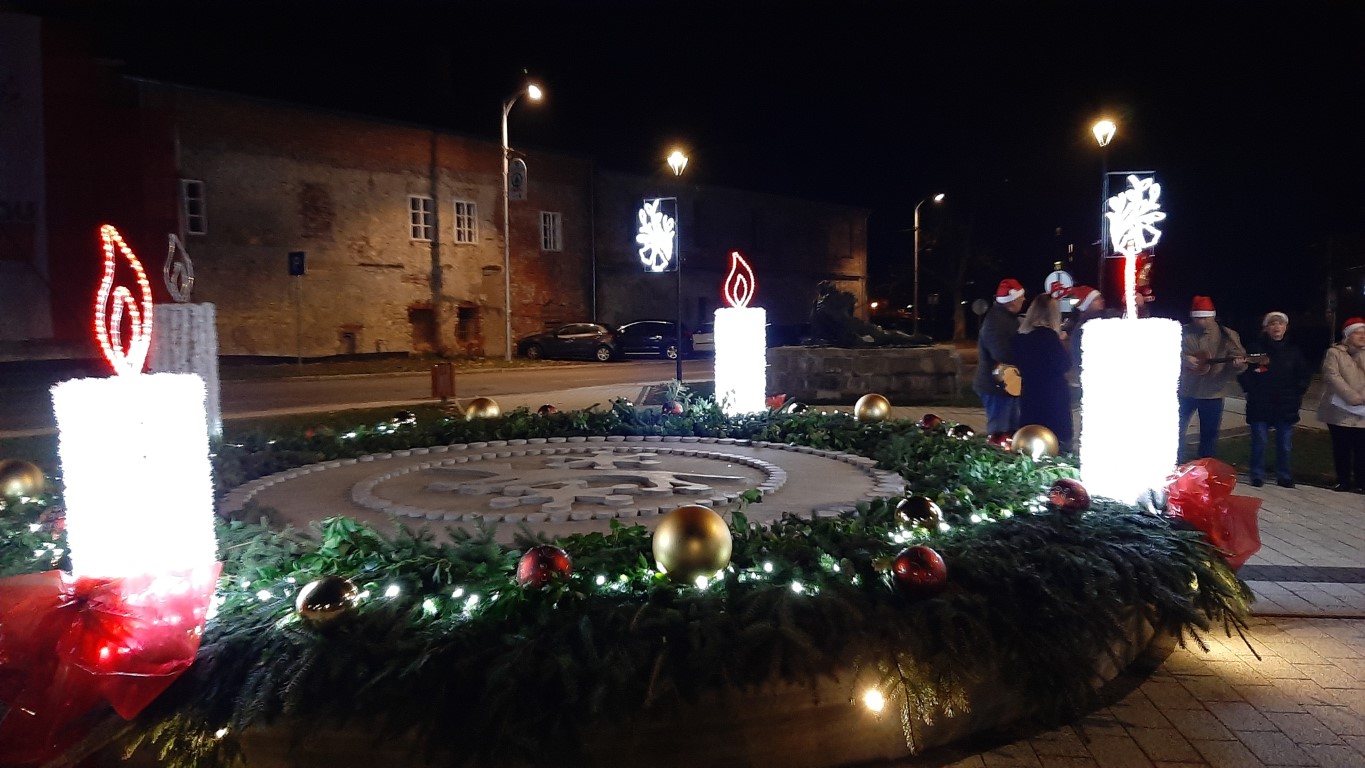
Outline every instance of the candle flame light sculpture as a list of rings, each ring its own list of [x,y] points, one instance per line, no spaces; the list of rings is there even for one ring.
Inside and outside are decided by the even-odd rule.
[[[723,294],[728,306],[715,310],[715,350],[714,373],[716,397],[724,412],[728,415],[762,412],[765,408],[766,370],[766,312],[761,308],[748,306],[756,291],[756,283],[752,269],[738,252],[731,252],[729,272],[723,286]]]
[[[1133,504],[1152,488],[1161,488],[1175,463],[1179,437],[1177,392],[1180,370],[1181,327],[1178,321],[1136,317],[1135,263],[1138,253],[1154,246],[1162,235],[1156,225],[1167,217],[1160,207],[1160,185],[1151,177],[1128,176],[1129,189],[1108,199],[1110,231],[1114,248],[1124,254],[1126,317],[1087,321],[1082,339],[1082,426],[1080,448],[1082,479],[1089,493]]]
[[[1,690],[9,712],[0,723],[0,764],[46,763],[81,734],[79,723],[105,701],[124,718],[133,718],[193,662],[218,576],[203,382],[196,374],[141,373],[149,349],[153,312],[150,287],[140,262],[112,225],[100,228],[105,264],[95,307],[95,336],[116,374],[113,378],[68,380],[52,388],[65,490],[66,524],[72,572],[55,571],[0,579],[0,679],[15,681]],[[120,257],[132,268],[140,296],[114,282]]]

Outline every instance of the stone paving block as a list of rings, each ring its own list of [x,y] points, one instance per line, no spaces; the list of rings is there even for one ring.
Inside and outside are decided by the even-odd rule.
[[[1239,702],[1243,699],[1233,686],[1227,682],[1213,677],[1200,678],[1182,677],[1179,682],[1197,699],[1206,704],[1213,702]]]
[[[1044,768],[1097,768],[1100,764],[1087,754],[1086,756],[1070,756],[1040,755],[1040,765]]]
[[[1238,737],[1257,758],[1267,765],[1284,766],[1313,766],[1317,763],[1313,758],[1295,744],[1289,736],[1277,731],[1244,731],[1237,733]]]
[[[1102,736],[1092,740],[1086,745],[1096,762],[1103,768],[1140,768],[1152,765],[1151,761],[1131,737]]]
[[[1296,697],[1290,695],[1279,687],[1271,684],[1267,681],[1265,685],[1251,685],[1235,684],[1234,688],[1242,695],[1245,700],[1262,713],[1307,713],[1306,707]]]
[[[1180,733],[1192,741],[1199,740],[1207,741],[1216,740],[1235,740],[1235,735],[1212,713],[1206,710],[1196,710],[1182,711],[1178,716],[1170,718],[1173,724]]]
[[[1341,738],[1310,713],[1295,713],[1271,712],[1265,714],[1282,732],[1300,746],[1315,744],[1346,744]]]
[[[1082,740],[1069,725],[1062,728],[1035,736],[1030,739],[1030,743],[1034,751],[1040,758],[1053,757],[1073,757],[1089,759],[1089,753]]]
[[[1202,710],[1203,706],[1187,689],[1178,682],[1171,680],[1150,679],[1141,685],[1140,689],[1155,706],[1164,711],[1196,709]]]
[[[1334,689],[1359,687],[1359,677],[1353,675],[1333,664],[1300,664],[1299,667],[1310,680],[1325,688]]]
[[[1365,737],[1365,719],[1360,712],[1354,712],[1344,707],[1334,706],[1308,705],[1309,712],[1336,734],[1343,737],[1352,736]]]
[[[1241,701],[1237,702],[1227,701],[1207,701],[1206,706],[1226,727],[1235,732],[1252,731],[1272,731],[1277,730],[1275,725],[1248,703]]]
[[[1204,758],[1208,765],[1214,768],[1262,768],[1265,764],[1240,741],[1212,741],[1192,740],[1192,745]]]
[[[1027,741],[1020,741],[985,752],[981,756],[987,768],[1040,768],[1041,762]]]
[[[1148,700],[1139,691],[1137,696],[1131,695],[1127,697],[1121,702],[1110,707],[1111,714],[1119,723],[1127,727],[1158,728],[1171,728],[1170,722],[1152,702]]]
[[[1346,745],[1333,745],[1312,744],[1303,746],[1304,751],[1310,755],[1321,768],[1358,768],[1365,763],[1365,757],[1354,749]]]
[[[1129,729],[1130,734],[1148,758],[1154,761],[1187,762],[1199,762],[1201,756],[1186,739],[1175,728],[1154,728],[1138,727]]]

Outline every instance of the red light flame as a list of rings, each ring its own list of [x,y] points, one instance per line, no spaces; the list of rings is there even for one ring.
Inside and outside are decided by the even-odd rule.
[[[96,337],[106,358],[119,375],[135,375],[141,372],[149,350],[153,319],[153,302],[149,283],[140,261],[125,243],[116,228],[105,224],[100,229],[104,261],[104,271],[96,298],[94,324]],[[113,287],[116,258],[115,247],[134,270],[141,295],[141,307],[126,286]],[[122,339],[123,314],[127,312],[130,338],[126,350]]]
[[[731,253],[731,266],[723,287],[723,295],[729,306],[741,308],[747,307],[756,290],[756,281],[752,270],[743,257],[737,251]]]

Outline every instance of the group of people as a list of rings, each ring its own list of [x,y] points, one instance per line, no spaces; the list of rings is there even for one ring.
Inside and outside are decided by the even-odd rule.
[[[1290,318],[1284,312],[1272,311],[1263,316],[1260,334],[1245,346],[1238,332],[1220,323],[1211,297],[1195,296],[1188,321],[1182,328],[1182,367],[1179,385],[1179,421],[1181,440],[1195,415],[1199,418],[1198,458],[1213,457],[1222,420],[1225,396],[1236,382],[1246,397],[1246,418],[1251,430],[1250,482],[1259,488],[1266,480],[1265,455],[1272,430],[1275,437],[1275,480],[1281,487],[1294,488],[1291,466],[1292,436],[1311,378],[1311,369],[1301,350],[1286,338]],[[1118,315],[1107,310],[1101,293],[1085,285],[1070,289],[1076,315],[1070,331],[1063,330],[1059,300],[1046,292],[1035,297],[1020,320],[1026,302],[1024,286],[1009,277],[999,283],[994,302],[983,318],[978,338],[978,366],[972,385],[985,407],[988,433],[1012,433],[1026,423],[1049,427],[1065,452],[1075,448],[1069,373],[1081,366],[1080,340],[1089,319]],[[1351,317],[1342,326],[1342,340],[1328,349],[1321,368],[1322,396],[1316,414],[1329,428],[1338,491],[1365,493],[1365,318]],[[1018,376],[1019,390],[1011,393],[1006,372]]]

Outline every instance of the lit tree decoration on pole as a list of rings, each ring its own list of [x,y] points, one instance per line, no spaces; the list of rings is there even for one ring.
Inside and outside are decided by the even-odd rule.
[[[715,310],[715,349],[714,376],[717,401],[727,415],[761,412],[765,408],[766,372],[766,312],[761,308],[747,306],[756,292],[756,283],[752,269],[738,252],[731,252],[729,273],[723,286],[723,296],[729,306]]]
[[[1124,254],[1126,317],[1089,320],[1082,336],[1082,427],[1080,449],[1082,477],[1089,494],[1135,504],[1153,489],[1162,487],[1175,462],[1179,439],[1177,394],[1180,369],[1181,326],[1177,321],[1157,318],[1138,319],[1136,308],[1135,264],[1139,253],[1154,246],[1162,235],[1157,226],[1167,216],[1160,208],[1160,186],[1153,177],[1128,176],[1129,189],[1106,201],[1113,247]]]
[[[638,251],[640,260],[649,272],[665,272],[675,268],[674,259],[677,234],[676,219],[660,209],[663,199],[645,201],[642,207],[637,213],[639,228],[635,241],[641,246]]]

